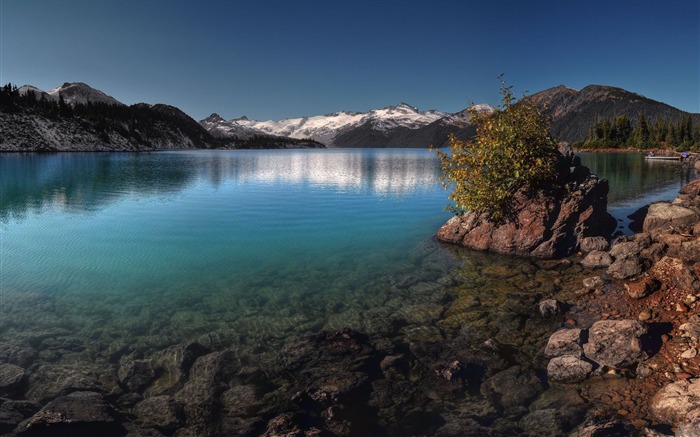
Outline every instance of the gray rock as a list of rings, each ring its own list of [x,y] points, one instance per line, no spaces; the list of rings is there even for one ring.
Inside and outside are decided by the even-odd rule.
[[[650,205],[643,226],[644,232],[658,232],[669,229],[671,226],[675,227],[687,225],[691,225],[698,220],[697,214],[692,210],[681,206],[675,205],[665,202],[660,202]]]
[[[700,316],[696,314],[688,318],[686,323],[683,324],[678,328],[681,332],[681,336],[689,338],[694,342],[700,341]]]
[[[89,430],[94,435],[116,435],[122,427],[115,420],[111,406],[105,401],[99,393],[81,391],[57,398],[47,404],[29,419],[23,422],[18,426],[17,430],[20,435],[25,434],[32,435],[40,432],[44,435],[52,435],[55,428],[55,435],[84,435]]]
[[[696,378],[691,380],[680,380],[668,384],[659,391],[652,399],[650,405],[650,409],[653,416],[660,422],[673,425],[678,424],[687,420],[691,414],[694,416],[700,411],[700,379]]]
[[[641,337],[646,334],[648,330],[645,324],[634,320],[606,320],[595,322],[589,330],[588,342],[582,346],[585,356],[601,365],[617,368],[629,367],[647,358],[647,354],[642,349]]]
[[[8,395],[14,391],[22,381],[25,374],[23,368],[12,364],[0,364],[0,396]]]
[[[185,345],[179,345],[168,348],[153,355],[150,359],[150,365],[157,377],[144,392],[146,396],[171,395],[175,393],[183,387],[193,363],[200,357],[212,351],[207,347],[198,342],[192,342]]]
[[[582,283],[584,288],[588,290],[595,290],[600,289],[605,285],[605,281],[599,276],[594,276],[586,278],[582,281]]]
[[[83,391],[104,392],[106,391],[98,379],[97,375],[82,367],[46,365],[38,368],[34,373],[30,375],[26,395],[26,399],[41,403],[45,403],[60,396],[64,396],[75,391]]]
[[[538,306],[540,314],[544,317],[549,317],[561,314],[564,308],[563,303],[557,300],[553,299],[547,299],[539,302]]]
[[[551,335],[545,348],[545,355],[552,357],[556,357],[565,355],[582,356],[582,337],[583,331],[580,329],[563,329],[555,332]]]
[[[605,251],[594,250],[587,254],[585,258],[581,261],[581,265],[586,268],[591,269],[595,269],[599,268],[608,267],[613,263],[613,260],[609,253]]]
[[[136,392],[140,392],[151,384],[155,377],[155,373],[151,365],[150,360],[141,360],[135,359],[131,356],[121,359],[118,375],[119,380],[129,391]]]
[[[565,426],[563,422],[562,418],[557,410],[553,408],[537,410],[524,416],[519,422],[520,427],[526,431],[527,435],[535,436],[554,435],[563,435]]]
[[[4,435],[17,427],[21,422],[35,414],[40,409],[39,405],[32,402],[15,400],[0,398],[0,435]]]
[[[623,258],[639,255],[642,250],[643,250],[644,246],[641,241],[632,241],[619,240],[612,247],[609,253],[614,259]]]
[[[695,437],[700,436],[700,417],[695,417],[695,418],[678,426],[676,430],[675,437]]]
[[[184,413],[181,405],[168,396],[156,396],[144,400],[138,403],[134,408],[133,412],[137,416],[139,424],[145,427],[151,427],[167,433],[174,431],[180,427],[183,423]]]
[[[600,237],[587,237],[582,239],[580,243],[580,250],[585,253],[589,253],[595,251],[607,251],[609,247],[609,243],[607,239],[599,236]]]
[[[643,267],[640,259],[636,255],[623,258],[619,258],[614,261],[606,271],[607,274],[617,279],[623,280],[635,277],[641,274],[643,270]]]
[[[589,376],[593,369],[593,365],[591,363],[584,361],[576,356],[567,355],[556,357],[550,360],[547,370],[549,380],[557,382],[570,383],[580,382],[584,380]]]
[[[481,393],[488,399],[506,409],[523,406],[527,406],[544,388],[542,383],[533,372],[529,372],[524,368],[520,366],[513,366],[490,377],[481,385]]]
[[[187,425],[196,425],[204,427],[211,426],[216,409],[217,402],[220,396],[228,387],[228,383],[239,367],[239,363],[236,353],[230,350],[214,352],[197,359],[190,370],[189,379],[182,389],[175,396],[175,400],[181,403],[184,407]]]

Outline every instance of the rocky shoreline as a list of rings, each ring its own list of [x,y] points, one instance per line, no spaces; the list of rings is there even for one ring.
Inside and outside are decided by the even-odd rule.
[[[658,436],[670,435],[685,436],[700,435],[700,314],[700,279],[700,179],[683,186],[678,197],[671,202],[656,202],[635,215],[643,222],[641,233],[619,237],[609,249],[605,240],[589,241],[581,247],[586,253],[580,262],[588,271],[602,273],[584,280],[573,310],[566,314],[568,325],[551,336],[544,352],[551,360],[547,366],[549,383],[559,384],[577,383],[587,398],[599,401],[600,416],[607,417],[608,426],[625,429],[627,433]]]

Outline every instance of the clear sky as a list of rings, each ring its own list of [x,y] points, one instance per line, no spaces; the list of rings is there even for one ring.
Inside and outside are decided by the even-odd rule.
[[[405,102],[419,108],[456,112],[472,102],[498,104],[498,74],[503,73],[516,90],[534,92],[562,84],[577,90],[591,83],[618,86],[690,112],[700,112],[700,0],[542,0],[429,1],[333,0],[164,1],[152,0],[0,0],[0,82],[34,85],[46,91],[65,82],[82,81],[128,104],[140,102],[173,104],[198,120],[216,111],[226,119],[246,115],[259,121],[343,111],[364,111]]]

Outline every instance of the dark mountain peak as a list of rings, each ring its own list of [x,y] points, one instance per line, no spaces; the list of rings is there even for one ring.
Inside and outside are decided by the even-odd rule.
[[[242,116],[238,118],[233,119],[233,121],[249,121],[249,118],[245,115]]]
[[[223,122],[226,120],[217,113],[213,113],[207,117],[200,122],[213,123]]]

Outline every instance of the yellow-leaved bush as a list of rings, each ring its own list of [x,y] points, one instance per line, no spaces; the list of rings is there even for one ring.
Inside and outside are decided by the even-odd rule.
[[[512,212],[511,201],[515,192],[522,188],[532,188],[540,182],[554,178],[556,174],[557,143],[549,134],[550,120],[539,108],[527,99],[515,100],[511,88],[501,81],[502,106],[494,111],[478,111],[473,105],[469,110],[472,124],[477,128],[474,140],[462,141],[451,135],[449,141],[449,152],[436,149],[442,168],[441,182],[445,188],[455,187],[448,197],[453,203],[446,208],[459,216],[467,211],[487,213],[490,219],[497,221],[507,218]]]

